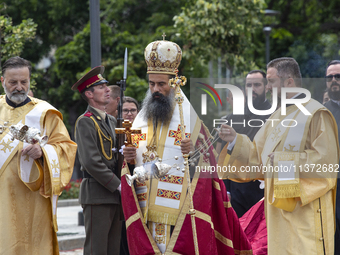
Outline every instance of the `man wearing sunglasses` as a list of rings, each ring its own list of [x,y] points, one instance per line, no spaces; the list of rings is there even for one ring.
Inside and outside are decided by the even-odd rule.
[[[329,62],[326,72],[326,84],[329,96],[332,102],[338,106],[339,108],[340,94],[340,60],[333,60]]]
[[[340,60],[333,60],[328,63],[326,74],[326,81],[327,91],[330,99],[326,104],[325,102],[325,107],[329,109],[333,115],[336,121],[338,128],[338,138],[340,134]],[[340,199],[339,176],[338,177],[338,182],[336,196],[336,224],[335,245],[335,254],[340,254]]]

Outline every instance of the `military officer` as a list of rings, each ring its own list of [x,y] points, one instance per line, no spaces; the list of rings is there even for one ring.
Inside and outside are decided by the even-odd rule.
[[[72,90],[78,90],[81,94],[82,98],[88,103],[88,107],[85,113],[78,118],[75,128],[75,138],[78,145],[78,155],[84,175],[80,188],[79,201],[83,208],[86,235],[84,247],[84,254],[119,254],[121,229],[120,214],[121,210],[120,199],[120,179],[117,175],[115,145],[115,132],[116,122],[115,118],[110,115],[105,113],[105,107],[108,103],[110,99],[110,90],[107,85],[108,81],[103,78],[104,66],[99,66],[92,69],[72,86]]]

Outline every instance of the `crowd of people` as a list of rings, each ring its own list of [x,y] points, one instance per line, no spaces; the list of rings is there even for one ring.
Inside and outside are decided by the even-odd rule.
[[[263,112],[273,107],[266,97],[266,92],[275,92],[278,96],[278,106],[272,114],[255,114],[246,103],[244,115],[232,114],[222,117],[227,122],[219,127],[219,138],[213,147],[211,143],[211,134],[197,114],[180,88],[186,79],[177,75],[183,51],[177,44],[163,39],[149,44],[144,50],[149,87],[140,108],[137,99],[123,95],[119,86],[111,84],[104,78],[104,66],[94,67],[70,88],[79,92],[89,106],[77,120],[75,126],[75,141],[71,141],[60,112],[48,103],[30,95],[31,63],[23,58],[13,57],[3,63],[1,81],[6,95],[0,96],[0,168],[1,196],[4,203],[0,210],[0,227],[7,230],[0,232],[0,254],[59,254],[57,235],[56,209],[58,197],[71,179],[74,161],[77,153],[83,174],[79,197],[79,202],[83,209],[86,236],[84,246],[84,254],[302,254],[340,254],[340,193],[337,183],[339,163],[340,79],[340,60],[331,60],[325,70],[325,92],[322,104],[311,98],[306,91],[300,90],[303,86],[299,65],[293,58],[286,57],[274,59],[267,64],[267,70],[250,70],[245,78],[245,95],[252,95],[252,107]],[[133,124],[125,135],[131,143],[122,147],[118,146],[116,134],[118,110],[123,118]],[[238,171],[219,172],[195,171],[217,165]],[[46,144],[34,133],[33,128],[40,131],[39,136],[45,135],[49,138]],[[283,114],[280,102],[290,100]],[[257,167],[260,171],[240,171],[246,167]],[[262,121],[264,125],[250,125],[250,120]],[[311,166],[321,166],[322,171],[310,171]],[[125,157],[121,169],[118,162],[121,154]],[[226,100],[232,105],[233,98],[230,92]],[[263,171],[263,169],[280,169],[276,171]],[[233,122],[247,124],[232,126]]]

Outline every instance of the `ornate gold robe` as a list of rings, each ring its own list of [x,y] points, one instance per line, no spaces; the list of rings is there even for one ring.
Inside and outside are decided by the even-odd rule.
[[[11,141],[8,128],[0,137],[0,199],[2,203],[0,210],[0,254],[8,255],[17,254],[39,254],[43,255],[54,254],[59,254],[58,243],[56,233],[57,229],[56,216],[56,205],[58,197],[63,189],[71,179],[76,150],[76,144],[71,141],[66,128],[63,123],[61,113],[46,102],[33,98],[30,102],[21,107],[13,108],[6,103],[5,96],[0,96],[0,118],[12,124],[22,123],[39,128],[42,134],[49,136],[48,143],[42,148],[43,154],[42,159],[34,160],[27,156],[22,156],[21,150],[29,144],[16,140]]]
[[[166,177],[159,179],[153,179],[142,184],[138,183],[136,187],[137,197],[144,217],[148,223],[149,228],[155,240],[158,240],[157,244],[163,252],[170,239],[170,225],[174,226],[185,200],[187,189],[186,174],[174,167],[170,171]],[[136,166],[144,165],[147,170],[151,171],[151,163],[144,164],[144,160],[143,153],[147,152],[146,146],[154,145],[157,153],[162,162],[172,166],[176,164],[182,169],[184,160],[180,148],[181,141],[180,120],[179,106],[176,104],[170,123],[166,125],[159,124],[157,130],[154,135],[153,124],[143,119],[143,110],[138,114],[133,124],[133,128],[141,128],[141,134],[136,135],[132,135],[132,141],[137,148]],[[185,137],[191,139],[195,145],[201,128],[201,122],[184,94],[183,110],[185,125]],[[153,143],[152,139],[155,135],[155,142]],[[175,161],[175,156],[179,157]]]
[[[276,111],[259,131],[252,142],[244,135],[237,135],[236,143],[231,154],[227,154],[227,146],[222,150],[219,160],[219,166],[236,166],[236,172],[230,171],[223,176],[238,181],[248,181],[254,179],[265,179],[265,209],[268,234],[268,254],[309,254],[334,254],[334,236],[335,196],[337,172],[335,170],[339,161],[339,151],[336,122],[329,111],[315,100],[311,99],[305,106],[313,116],[308,117],[303,115],[299,109],[294,105],[287,107],[287,116],[281,116],[281,109]],[[274,168],[288,170],[289,173],[279,173],[274,170],[270,170],[270,161],[268,155],[274,151]],[[294,126],[293,118],[300,124],[295,127],[286,128],[281,124],[283,120],[285,126]]]
[[[190,197],[187,193],[188,188],[187,175],[173,167],[166,176],[159,179],[154,178],[142,184],[136,182],[136,187],[128,185],[124,176],[129,170],[125,163],[122,172],[122,202],[126,223],[129,251],[131,255],[136,254],[183,254],[188,255],[195,254],[195,245],[193,239],[193,233],[189,211]],[[193,198],[193,206],[196,211],[195,220],[199,254],[252,254],[251,247],[227,198],[226,190],[222,181],[208,171],[201,173],[199,171],[194,174],[191,187]],[[175,109],[169,126],[162,125],[156,132],[156,151],[162,162],[172,166],[176,164],[181,170],[184,166],[180,147],[181,141],[179,110],[177,105]],[[185,136],[191,139],[196,148],[200,148],[201,155],[196,166],[216,166],[215,151],[209,146],[211,135],[196,114],[184,94],[183,113],[186,127]],[[150,164],[143,164],[143,153],[147,152],[146,146],[152,145],[153,126],[143,120],[141,111],[134,121],[133,127],[142,129],[141,134],[132,135],[132,141],[137,148],[136,166],[144,165],[147,171]],[[170,237],[170,230],[172,225],[174,230]],[[205,148],[209,153],[204,154]],[[151,157],[153,152],[149,151]],[[177,161],[174,156],[178,156]]]

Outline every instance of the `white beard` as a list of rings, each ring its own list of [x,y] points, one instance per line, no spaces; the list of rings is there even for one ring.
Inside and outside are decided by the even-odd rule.
[[[16,90],[12,91],[14,92],[9,92],[7,89],[5,82],[4,84],[4,90],[9,100],[16,104],[19,104],[25,101],[27,97],[28,93],[28,92],[30,89],[30,85],[29,83],[28,90],[23,93]]]

